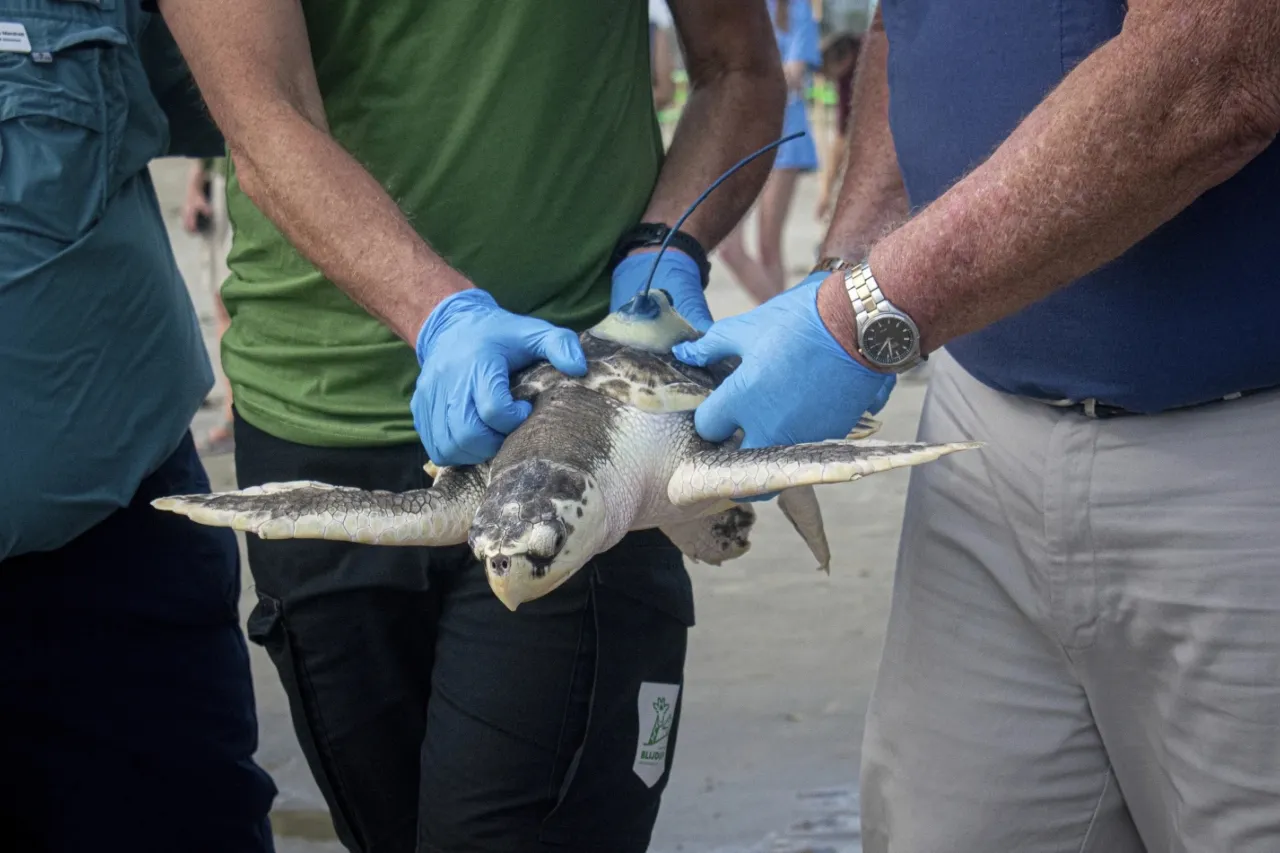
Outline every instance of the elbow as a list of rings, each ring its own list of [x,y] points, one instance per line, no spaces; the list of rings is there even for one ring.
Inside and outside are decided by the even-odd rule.
[[[1152,11],[1134,13],[1127,18],[1120,39],[1145,59],[1141,64],[1164,86],[1171,97],[1168,115],[1189,145],[1188,152],[1219,172],[1234,173],[1267,148],[1280,132],[1280,14],[1255,8],[1264,4],[1224,0],[1218,3],[1194,4],[1183,14]]]
[[[775,60],[771,63],[763,63],[754,70],[749,85],[749,91],[753,100],[751,107],[754,114],[760,117],[771,117],[770,132],[773,137],[780,136],[784,125],[783,121],[790,85],[781,63]]]
[[[241,192],[258,207],[262,207],[262,198],[264,187],[260,171],[256,168],[252,159],[246,155],[243,149],[234,144],[228,144],[228,154],[234,166],[236,181]]]
[[[1253,83],[1233,81],[1230,85],[1213,86],[1201,99],[1202,108],[1193,112],[1200,117],[1191,119],[1200,125],[1199,132],[1192,131],[1201,141],[1202,168],[1215,184],[1230,178],[1270,146],[1280,132],[1280,103],[1275,94]]]
[[[1222,124],[1225,132],[1224,149],[1239,158],[1242,165],[1255,157],[1270,146],[1280,132],[1280,81],[1263,83],[1253,80],[1235,85],[1233,90],[1224,100],[1221,109]]]
[[[1192,136],[1203,141],[1210,161],[1230,173],[1238,170],[1270,146],[1280,132],[1280,49],[1275,38],[1260,38],[1253,28],[1246,28],[1240,35],[1201,42],[1195,50],[1191,33],[1165,55],[1181,55],[1180,68],[1169,69],[1172,77],[1186,80],[1183,96],[1191,107],[1182,117],[1196,125],[1187,129]]]

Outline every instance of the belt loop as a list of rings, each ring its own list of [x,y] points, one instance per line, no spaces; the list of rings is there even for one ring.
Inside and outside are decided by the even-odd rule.
[[[1096,406],[1097,402],[1095,398],[1089,398],[1082,401],[1083,413],[1088,417],[1097,419],[1098,415]]]

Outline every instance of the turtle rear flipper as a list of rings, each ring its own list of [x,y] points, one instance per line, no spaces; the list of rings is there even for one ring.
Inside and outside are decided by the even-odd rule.
[[[778,504],[784,515],[803,539],[818,563],[819,570],[830,574],[830,550],[825,531],[819,503],[813,488],[809,485],[783,490],[778,497]]]
[[[683,554],[696,562],[702,562],[717,566],[726,561],[738,558],[750,550],[749,534],[756,518],[755,510],[748,505],[736,505],[717,513],[680,523],[660,525],[660,530],[680,549]]]
[[[267,539],[321,539],[381,545],[415,546],[420,545],[440,546],[464,543],[482,495],[484,480],[480,467],[442,469],[432,488],[395,493],[381,490],[370,491],[312,481],[270,483],[231,492],[164,497],[151,501],[154,507],[186,516],[197,523],[240,530]]]
[[[668,497],[675,506],[685,506],[715,498],[737,499],[758,496],[797,487],[849,482],[873,473],[921,464],[955,452],[982,447],[981,443],[972,441],[935,444],[842,439],[820,442],[746,450],[718,449],[696,453],[677,467],[668,484]]]

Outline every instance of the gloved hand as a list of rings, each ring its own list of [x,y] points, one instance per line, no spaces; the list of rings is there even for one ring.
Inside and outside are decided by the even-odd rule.
[[[666,291],[671,297],[674,309],[698,331],[706,331],[713,323],[701,284],[701,275],[697,262],[682,251],[668,247],[663,254],[653,278],[652,289]],[[615,311],[634,297],[643,288],[653,262],[653,256],[657,249],[632,254],[620,262],[613,272],[610,310]]]
[[[504,438],[529,416],[531,404],[513,399],[510,390],[510,374],[543,358],[565,374],[580,376],[587,372],[586,361],[576,333],[535,318],[517,315],[502,309],[488,292],[470,288],[446,297],[430,314],[419,333],[415,347],[421,370],[411,402],[414,423],[432,462],[440,466],[475,464],[490,460],[500,448]]]
[[[825,440],[847,436],[864,412],[876,413],[884,406],[896,382],[896,375],[874,372],[853,359],[828,332],[817,310],[817,289],[830,273],[818,272],[751,311],[716,322],[700,340],[678,344],[672,352],[681,362],[702,367],[734,355],[742,357],[741,365],[695,410],[695,428],[703,438],[714,443],[728,439],[739,427],[744,431],[743,449]],[[749,499],[768,500],[773,494]]]

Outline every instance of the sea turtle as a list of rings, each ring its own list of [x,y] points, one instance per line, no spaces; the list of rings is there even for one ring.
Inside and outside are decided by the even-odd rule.
[[[543,361],[519,372],[512,379],[512,396],[532,402],[532,415],[506,438],[496,457],[484,465],[435,469],[431,488],[395,494],[306,481],[272,483],[225,493],[166,497],[153,501],[153,506],[185,515],[196,522],[250,532],[265,539],[314,538],[399,546],[445,546],[467,542],[485,568],[492,591],[511,610],[560,586],[595,555],[615,545],[630,530],[659,527],[690,559],[715,565],[746,553],[755,510],[732,499],[778,492],[780,506],[825,571],[829,566],[829,552],[813,485],[851,481],[872,473],[928,462],[949,453],[979,446],[977,442],[891,443],[866,439],[879,425],[867,416],[847,439],[764,449],[739,450],[740,435],[720,445],[706,443],[693,428],[693,410],[738,364],[735,358],[705,369],[683,364],[671,354],[672,346],[700,335],[674,311],[665,292],[652,292],[653,316],[615,312],[579,336],[590,368],[584,377],[570,377]]]

